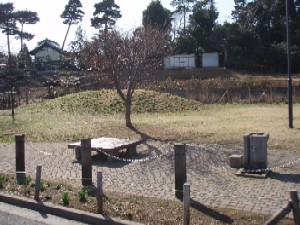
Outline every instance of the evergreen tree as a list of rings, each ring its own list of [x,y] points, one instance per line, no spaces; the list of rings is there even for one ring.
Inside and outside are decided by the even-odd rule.
[[[4,33],[7,37],[8,57],[8,67],[11,68],[11,60],[10,41],[9,37],[10,35],[14,35],[17,33],[18,29],[16,25],[16,16],[14,11],[14,7],[13,3],[0,3],[0,29],[2,29],[2,33]]]
[[[80,9],[82,6],[80,0],[69,0],[68,4],[66,5],[64,10],[62,14],[61,13],[61,18],[65,19],[64,20],[63,23],[68,25],[67,31],[63,42],[61,50],[63,51],[66,40],[70,29],[71,25],[76,24],[77,24],[82,21],[83,15],[84,17],[84,12]]]
[[[188,13],[192,11],[194,4],[197,1],[195,0],[172,0],[171,2],[171,6],[175,7],[175,9],[173,13],[174,15],[178,15],[180,17],[179,20],[181,21],[183,18],[183,32],[185,35],[187,24],[186,18]]]
[[[32,40],[34,36],[34,35],[27,32],[24,32],[23,29],[25,24],[36,24],[40,20],[36,12],[27,11],[27,10],[25,11],[17,11],[15,14],[17,22],[19,22],[21,25],[21,29],[16,34],[16,39],[20,39],[21,43],[21,52],[22,50],[23,44],[23,40],[26,39],[28,41]]]
[[[169,29],[171,26],[171,12],[167,9],[162,6],[160,0],[154,0],[156,1],[151,1],[146,10],[143,11],[143,21],[142,19],[143,26],[151,26],[165,29]]]
[[[214,47],[212,42],[214,29],[215,24],[218,17],[218,13],[215,8],[214,5],[213,1],[209,0],[205,0],[196,3],[193,9],[193,11],[190,17],[190,21],[189,30],[190,33],[194,38],[197,51],[208,51],[213,49]]]
[[[31,68],[32,62],[27,45],[24,43],[22,47],[22,49],[19,53],[17,57],[18,63],[18,68],[21,69],[27,69]]]
[[[116,5],[114,0],[104,0],[94,5],[95,9],[94,13],[93,14],[94,18],[91,19],[91,24],[94,28],[99,29],[103,27],[104,24],[104,31],[107,32],[109,28],[110,30],[115,24],[117,19],[122,17],[121,13],[120,12],[120,8],[117,4]]]

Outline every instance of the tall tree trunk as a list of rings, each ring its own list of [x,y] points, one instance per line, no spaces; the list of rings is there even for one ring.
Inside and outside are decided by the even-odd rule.
[[[69,22],[68,27],[63,43],[62,46],[61,51],[63,51],[66,40],[70,29],[71,23],[70,24]]]
[[[23,25],[25,24],[21,24],[21,38],[20,36],[21,44],[21,51],[20,49],[21,53],[23,50]]]
[[[130,128],[134,128],[133,127],[131,120],[131,102],[130,100],[126,100],[125,103],[125,115],[126,127]]]
[[[9,70],[13,69],[11,67],[11,58],[10,43],[9,34],[7,34],[7,39],[8,53],[8,64]]]

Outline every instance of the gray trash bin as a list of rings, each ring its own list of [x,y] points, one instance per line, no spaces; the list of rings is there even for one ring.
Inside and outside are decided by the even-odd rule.
[[[269,134],[265,133],[252,133],[244,135],[244,169],[256,170],[259,169],[265,169],[268,167],[267,158],[267,143],[269,138]]]

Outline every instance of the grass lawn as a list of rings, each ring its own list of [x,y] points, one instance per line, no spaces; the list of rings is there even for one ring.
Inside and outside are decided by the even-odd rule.
[[[294,128],[290,129],[288,125],[288,104],[259,104],[247,105],[243,104],[209,105],[202,105],[197,102],[166,94],[161,94],[154,92],[147,92],[139,90],[134,98],[132,120],[138,131],[151,137],[163,140],[170,140],[176,142],[204,144],[211,143],[229,145],[243,145],[243,134],[251,132],[265,132],[270,133],[269,148],[285,151],[299,151],[300,141],[299,137],[300,121],[300,104],[294,104]],[[102,136],[117,137],[127,137],[140,136],[124,126],[123,104],[114,92],[106,90],[98,92],[86,92],[69,95],[39,104],[24,106],[16,110],[15,122],[13,122],[9,111],[0,111],[0,141],[5,142],[13,139],[13,134],[26,133],[26,140],[37,141],[75,141],[88,137],[94,138]]]

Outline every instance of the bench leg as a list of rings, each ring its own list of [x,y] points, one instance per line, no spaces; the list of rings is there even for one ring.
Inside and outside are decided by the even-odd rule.
[[[137,155],[136,146],[135,144],[134,146],[128,147],[126,151],[126,155],[128,156],[132,156]]]
[[[79,161],[80,159],[81,161],[81,151],[80,147],[75,147],[74,150],[75,155],[75,159]]]

